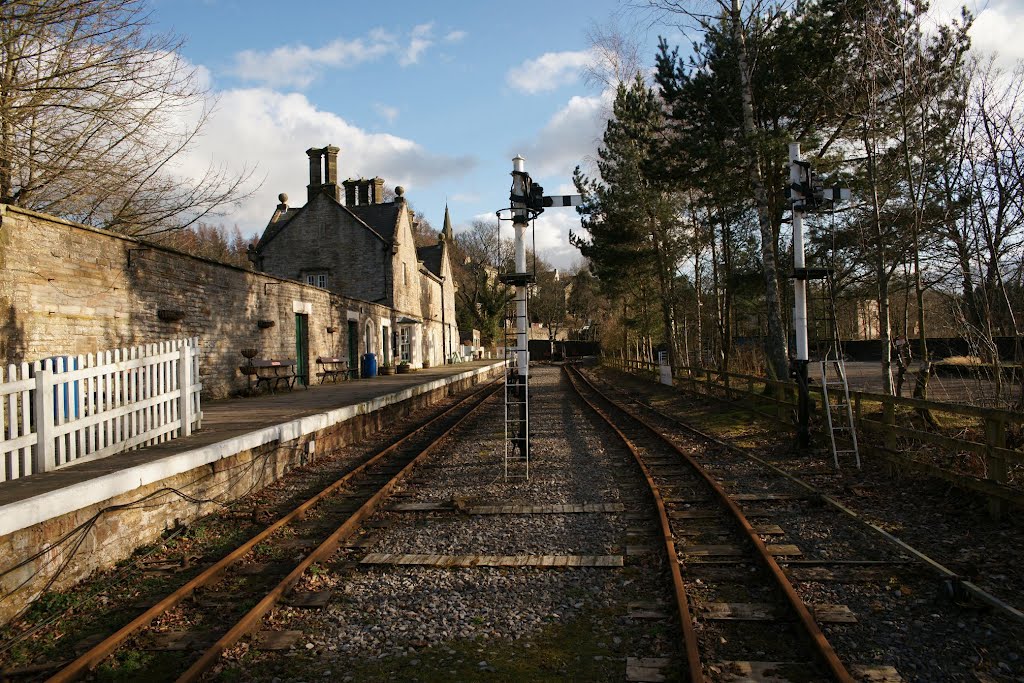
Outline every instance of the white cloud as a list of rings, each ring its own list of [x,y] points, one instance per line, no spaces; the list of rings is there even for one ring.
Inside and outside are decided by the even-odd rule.
[[[536,248],[538,256],[557,268],[565,270],[579,260],[580,256],[578,249],[569,243],[569,231],[580,232],[580,223],[579,216],[573,208],[560,208],[558,209],[549,209],[536,220],[535,231]]]
[[[454,43],[462,41],[467,35],[467,32],[462,30],[454,30],[445,35],[444,41],[448,43]]]
[[[246,50],[236,54],[233,74],[244,80],[261,82],[270,87],[292,87],[303,88],[311,84],[323,68],[349,68],[364,62],[379,59],[395,49],[395,42],[391,35],[381,30],[375,30],[366,37],[352,40],[337,39],[319,48],[311,48],[302,44],[278,47],[268,52]]]
[[[418,63],[423,54],[433,45],[433,22],[414,26],[408,34],[408,42],[403,44],[397,35],[384,29],[373,29],[366,36],[352,39],[336,39],[320,47],[313,48],[302,43],[277,47],[268,51],[245,50],[236,54],[230,72],[242,80],[256,82],[271,87],[305,88],[315,81],[325,69],[351,68],[363,63],[375,61],[392,54],[400,66],[406,67]]]
[[[450,199],[452,202],[469,203],[480,201],[480,195],[473,193],[457,193],[452,195]]]
[[[382,103],[374,103],[373,106],[375,111],[389,124],[394,122],[398,117],[400,113],[398,107],[389,106]]]
[[[253,231],[261,232],[277,203],[278,192],[287,192],[291,206],[301,206],[306,202],[308,170],[307,148],[333,144],[341,148],[339,156],[339,178],[381,176],[391,185],[404,185],[414,203],[416,188],[462,175],[475,167],[476,159],[464,156],[456,157],[432,152],[411,140],[388,134],[367,132],[332,113],[318,109],[301,93],[284,94],[264,88],[230,90],[220,93],[218,105],[193,149],[176,164],[175,172],[199,179],[210,164],[223,164],[234,170],[256,165],[258,178],[266,178],[258,191],[235,207],[225,207],[224,226],[238,225],[246,235]],[[246,111],[246,117],[235,116],[237,111]]]
[[[596,58],[594,52],[590,50],[546,53],[536,59],[528,60],[509,70],[506,75],[506,83],[516,90],[530,94],[554,90],[562,86],[576,82],[584,68],[593,63]]]
[[[404,67],[417,63],[421,54],[433,44],[432,38],[433,24],[433,23],[420,24],[414,27],[410,36],[410,42],[403,52],[399,54],[398,59],[399,64]]]
[[[554,176],[566,182],[577,164],[583,164],[586,158],[594,155],[604,130],[607,113],[615,94],[609,90],[599,96],[583,97],[573,96],[566,105],[556,113],[534,138],[518,148],[527,159],[526,167],[533,177]]]

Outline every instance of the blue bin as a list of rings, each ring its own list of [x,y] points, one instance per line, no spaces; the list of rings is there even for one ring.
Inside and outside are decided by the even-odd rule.
[[[377,362],[375,354],[371,353],[367,353],[362,356],[361,363],[361,378],[371,378],[377,376]]]
[[[79,380],[72,381],[59,384],[55,384],[53,392],[54,416],[55,420],[59,418],[61,401],[63,405],[63,413],[68,420],[79,418]],[[71,356],[55,356],[48,359],[53,362],[54,377],[58,378],[61,374],[57,371],[59,358],[63,358],[66,363],[66,371],[79,370],[78,358]]]

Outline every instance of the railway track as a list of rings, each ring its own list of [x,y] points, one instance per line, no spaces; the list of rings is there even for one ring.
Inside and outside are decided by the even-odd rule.
[[[774,680],[901,681],[892,667],[849,666],[840,659],[817,623],[853,619],[845,605],[807,604],[800,598],[779,562],[787,560],[799,562],[800,548],[773,540],[785,532],[771,519],[809,497],[797,491],[778,491],[778,483],[759,479],[747,480],[752,490],[730,494],[698,460],[697,449],[680,447],[678,436],[670,435],[603,393],[576,369],[567,367],[573,386],[588,405],[623,439],[642,469],[657,505],[676,596],[676,608],[681,618],[690,680]],[[700,448],[700,460],[715,460]]]
[[[315,679],[340,675],[348,680],[476,680],[494,672],[499,680],[623,680],[638,681],[901,681],[893,666],[858,666],[858,662],[893,663],[912,681],[964,680],[963,652],[984,642],[982,635],[947,651],[943,640],[918,646],[919,632],[944,623],[950,644],[988,621],[966,614],[941,593],[941,582],[903,547],[878,543],[877,534],[860,524],[860,536],[840,528],[841,515],[818,493],[755,462],[734,447],[705,439],[650,407],[590,383],[573,370],[539,369],[535,376],[535,459],[530,480],[506,480],[500,475],[501,430],[496,417],[475,419],[437,450],[450,422],[466,420],[486,391],[481,390],[414,434],[387,459],[377,456],[269,533],[219,574],[207,567],[208,584],[184,586],[176,604],[156,605],[123,629],[121,642],[92,650],[52,680],[73,680],[122,647],[119,658],[146,650],[150,668],[132,671],[153,680],[195,680],[210,671],[229,680]],[[928,657],[960,667],[952,674],[917,664]]]
[[[867,529],[877,536],[914,559],[927,570],[946,582],[948,592],[959,599],[975,601],[994,610],[1019,623],[1024,625],[1024,612],[1000,599],[923,552],[876,524],[871,522],[836,499],[824,493],[812,484],[790,473],[753,453],[715,437],[689,423],[659,409],[616,386],[597,380],[611,391],[670,429],[677,429],[739,457],[741,461],[746,461],[772,472],[794,484],[800,489],[817,498],[832,509]]]
[[[289,592],[313,565],[329,560],[338,547],[351,537],[411,470],[431,454],[433,450],[501,388],[491,383],[472,393],[380,451],[283,516],[71,662],[47,680],[55,682],[79,680],[121,648],[133,643],[162,641],[164,650],[176,653],[157,660],[158,669],[145,674],[148,680],[197,681],[219,661],[224,652],[258,629],[265,615],[282,600],[299,605],[314,605],[326,597],[313,593],[298,594]],[[269,631],[256,634],[265,648],[288,647],[293,634]],[[187,630],[170,631],[168,624],[184,625]]]

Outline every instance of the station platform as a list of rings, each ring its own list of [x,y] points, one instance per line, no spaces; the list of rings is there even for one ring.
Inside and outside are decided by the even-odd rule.
[[[439,388],[470,375],[481,375],[502,364],[493,359],[420,370],[411,373],[323,384],[253,397],[203,402],[202,429],[192,435],[141,449],[86,462],[0,484],[0,537],[192,469],[274,441],[286,442],[361,414],[365,414]]]

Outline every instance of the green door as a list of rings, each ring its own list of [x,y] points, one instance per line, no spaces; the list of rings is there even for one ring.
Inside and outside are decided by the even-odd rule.
[[[296,354],[296,367],[295,372],[299,382],[305,386],[309,386],[308,375],[308,316],[304,314],[295,314]]]
[[[358,322],[349,320],[348,323],[348,354],[349,360],[350,376],[354,378],[358,376],[359,365],[358,342]]]

